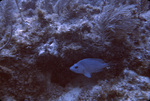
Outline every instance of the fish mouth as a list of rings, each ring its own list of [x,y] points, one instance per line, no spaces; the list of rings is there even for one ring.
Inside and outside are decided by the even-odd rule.
[[[69,71],[76,72],[74,68],[74,66],[72,66],[69,68],[71,70]]]
[[[72,67],[68,68],[72,71],[73,71],[73,68]]]

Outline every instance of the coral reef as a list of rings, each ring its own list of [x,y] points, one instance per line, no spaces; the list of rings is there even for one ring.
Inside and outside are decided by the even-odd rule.
[[[150,100],[150,1],[146,0],[2,0],[0,3],[0,78],[0,100],[5,101],[56,101],[100,101],[109,100],[122,101],[126,100],[139,101],[139,100],[143,101]],[[71,65],[85,58],[99,58],[110,64],[110,67],[103,71],[92,75],[92,78],[87,78],[82,75],[73,73],[69,69]]]

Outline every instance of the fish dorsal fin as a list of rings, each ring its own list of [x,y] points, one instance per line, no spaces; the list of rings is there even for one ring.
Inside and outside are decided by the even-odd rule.
[[[91,78],[91,74],[87,72],[84,72],[84,75],[89,78]]]

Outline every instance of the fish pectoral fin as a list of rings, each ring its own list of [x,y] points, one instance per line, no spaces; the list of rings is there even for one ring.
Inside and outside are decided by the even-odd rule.
[[[89,78],[91,78],[91,74],[87,72],[85,72],[84,75]]]

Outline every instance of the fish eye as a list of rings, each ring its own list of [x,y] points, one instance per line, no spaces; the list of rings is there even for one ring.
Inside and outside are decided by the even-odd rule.
[[[79,67],[77,66],[74,68],[77,69]]]

